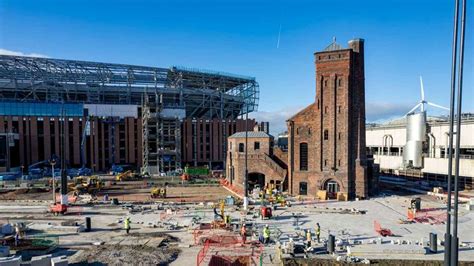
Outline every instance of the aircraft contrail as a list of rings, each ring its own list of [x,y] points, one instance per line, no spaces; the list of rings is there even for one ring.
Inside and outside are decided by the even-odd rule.
[[[280,37],[281,33],[282,24],[280,23],[279,31],[278,36],[277,44],[277,48],[279,48],[280,41]]]

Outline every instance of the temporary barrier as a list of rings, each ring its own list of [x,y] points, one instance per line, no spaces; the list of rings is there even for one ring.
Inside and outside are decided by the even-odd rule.
[[[194,244],[199,245],[203,244],[208,240],[213,243],[223,242],[224,243],[237,243],[241,241],[241,237],[230,231],[220,228],[216,228],[209,224],[205,224],[198,227],[198,228],[194,229],[193,234]]]
[[[407,217],[409,221],[418,222],[418,223],[437,224],[441,224],[445,222],[447,218],[447,215],[445,210],[441,208],[435,208],[425,209],[417,211],[412,210],[414,209],[409,208],[408,210]]]
[[[391,230],[384,228],[383,229],[378,221],[374,221],[374,230],[379,234],[382,236],[391,236],[394,234],[391,231]]]
[[[224,178],[220,180],[220,184],[224,187],[231,191],[240,196],[243,196],[244,194],[244,193],[243,189],[237,187],[232,185],[227,179]]]
[[[258,242],[250,242],[245,244],[240,241],[236,243],[220,242],[215,243],[211,240],[207,240],[204,244],[202,249],[199,252],[197,256],[197,266],[204,265],[216,266],[233,265],[260,265],[261,260],[263,253],[263,245]],[[223,237],[222,241],[227,241],[229,240]]]

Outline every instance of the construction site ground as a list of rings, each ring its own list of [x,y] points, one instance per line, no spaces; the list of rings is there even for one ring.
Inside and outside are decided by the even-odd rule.
[[[194,234],[199,224],[210,223],[216,219],[212,205],[232,193],[219,186],[171,187],[167,192],[170,198],[150,200],[148,188],[138,188],[139,184],[131,182],[128,189],[107,190],[110,199],[115,197],[119,198],[120,205],[113,205],[109,202],[104,202],[101,195],[92,203],[88,202],[90,198],[80,198],[64,216],[54,216],[47,212],[50,202],[45,198],[25,198],[17,197],[15,201],[4,199],[0,200],[0,223],[25,222],[29,228],[26,237],[38,235],[58,238],[58,247],[52,252],[56,255],[67,255],[70,263],[89,263],[100,262],[112,265],[134,264],[147,265],[165,264],[178,265],[196,265],[198,261],[198,254],[202,255],[200,265],[207,265],[213,252],[219,254],[219,247],[200,253],[203,248],[201,241],[197,241]],[[305,241],[303,230],[310,229],[314,235],[315,223],[319,223],[321,227],[321,240],[325,241],[329,233],[336,235],[336,242],[348,242],[355,256],[373,261],[388,259],[427,260],[443,260],[443,247],[438,244],[438,252],[434,254],[427,252],[426,244],[430,233],[437,233],[438,239],[443,240],[445,225],[442,221],[445,205],[441,200],[427,195],[398,195],[390,191],[384,191],[380,196],[367,200],[344,202],[293,199],[291,207],[279,207],[274,213],[274,218],[263,220],[257,217],[258,206],[252,205],[253,210],[245,215],[237,206],[225,206],[225,214],[230,215],[233,223],[239,224],[242,219],[254,224],[252,231],[260,232],[266,223],[270,226],[272,243],[265,246],[262,261],[264,265],[281,265],[274,246],[277,240],[283,243],[292,238],[296,243]],[[460,205],[459,224],[459,235],[461,244],[459,256],[460,260],[474,262],[474,212],[466,210],[465,205]],[[422,197],[423,219],[415,223],[401,223],[407,219],[407,209],[410,205],[410,199],[415,196]],[[314,252],[308,254],[309,258],[332,259],[344,254],[336,249],[337,256],[331,256],[319,251],[324,250],[323,244],[318,244],[313,240]],[[374,231],[374,221],[393,232],[396,236],[382,237]],[[123,228],[123,220],[126,216],[131,218],[131,230],[128,236]],[[205,236],[212,237],[223,234],[221,230],[203,230]],[[84,232],[85,217],[91,217],[92,228],[91,232]],[[226,230],[226,234],[238,236],[238,231]],[[50,192],[35,192],[34,193],[51,195]],[[415,245],[420,241],[424,241],[424,246]],[[380,238],[382,243],[371,242]]]

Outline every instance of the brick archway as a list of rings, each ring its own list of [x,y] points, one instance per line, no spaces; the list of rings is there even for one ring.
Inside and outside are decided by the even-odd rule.
[[[249,190],[252,191],[257,185],[262,189],[265,185],[265,174],[258,172],[250,172],[248,175],[248,180]]]
[[[328,182],[329,181],[334,181],[338,184],[339,188],[339,191],[345,191],[345,188],[343,182],[342,182],[338,179],[335,177],[326,177],[322,179],[321,178],[319,185],[319,190],[326,190],[326,185]]]

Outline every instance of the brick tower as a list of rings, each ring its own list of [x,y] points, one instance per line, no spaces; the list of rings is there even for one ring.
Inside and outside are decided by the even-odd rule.
[[[355,39],[348,42],[348,48],[343,48],[339,45],[335,41],[323,51],[315,53],[316,75],[316,97],[315,102],[288,120],[289,136],[289,189],[291,194],[310,195],[315,196],[319,190],[326,190],[329,198],[340,198],[351,199],[357,197],[365,198],[369,195],[368,171],[367,167],[372,165],[367,161],[365,147],[365,111],[364,58],[364,39]]]

